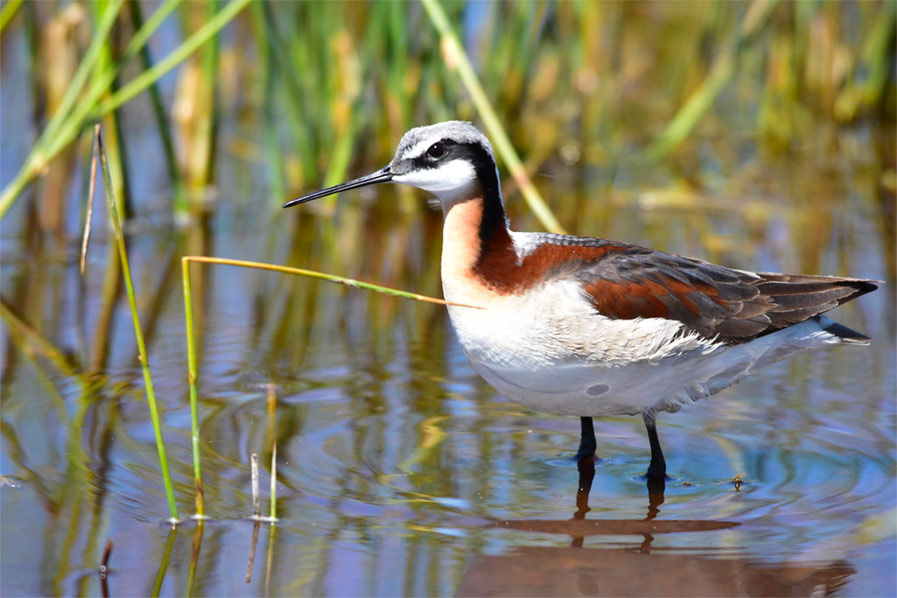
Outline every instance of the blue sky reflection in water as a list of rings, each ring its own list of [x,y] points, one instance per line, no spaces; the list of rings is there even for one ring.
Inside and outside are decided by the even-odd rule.
[[[842,347],[789,358],[704,402],[659,418],[671,479],[661,502],[641,482],[650,454],[639,418],[596,420],[599,456],[586,511],[577,501],[577,470],[570,458],[579,436],[578,420],[532,413],[503,400],[477,377],[460,351],[442,308],[270,273],[212,266],[194,269],[195,301],[200,307],[200,413],[207,509],[212,518],[201,532],[190,522],[169,534],[156,454],[124,297],[118,291],[108,300],[110,241],[98,215],[85,278],[77,275],[78,202],[84,187],[78,173],[68,185],[71,217],[58,235],[41,232],[23,200],[3,220],[0,265],[3,304],[0,589],[4,596],[102,594],[97,568],[111,539],[109,591],[117,595],[148,595],[158,581],[162,595],[264,595],[284,595],[643,594],[659,579],[667,593],[809,595],[821,588],[843,596],[881,596],[895,592],[895,383],[894,291],[891,163],[869,149],[894,143],[882,126],[822,127],[804,144],[785,154],[764,154],[744,133],[742,116],[724,110],[677,166],[570,159],[579,139],[572,138],[534,174],[537,185],[570,231],[638,243],[748,269],[886,278],[888,286],[834,312],[838,320],[873,337],[872,347]],[[439,296],[440,214],[426,209],[424,196],[391,188],[343,194],[338,208],[308,205],[287,213],[274,207],[290,197],[270,197],[259,153],[245,158],[245,140],[258,139],[259,122],[223,119],[219,133],[218,196],[209,216],[178,230],[168,218],[165,169],[144,104],[124,112],[134,129],[129,148],[140,164],[132,191],[142,211],[129,224],[129,248],[181,513],[191,513],[192,486],[179,257],[190,252],[312,268]],[[265,471],[268,455],[267,394],[271,383],[277,395],[279,525],[275,534],[261,527],[250,583],[245,582],[252,536],[249,458],[258,451]],[[7,101],[28,88],[3,84],[3,138],[26,138],[28,104]],[[519,230],[539,229],[516,191],[507,188],[508,213]],[[25,150],[4,144],[1,173],[5,185]],[[621,109],[619,127],[638,128],[641,111]],[[363,155],[376,167],[390,157]]]

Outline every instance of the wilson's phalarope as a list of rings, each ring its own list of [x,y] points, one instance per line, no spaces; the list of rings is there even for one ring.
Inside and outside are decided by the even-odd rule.
[[[451,121],[412,129],[404,135],[390,164],[374,173],[286,202],[285,208],[358,187],[387,182],[410,185],[432,193],[440,200],[445,218],[441,270],[445,300],[479,307],[448,306],[449,315],[463,350],[481,376],[506,397],[535,410],[581,417],[582,434],[578,457],[592,459],[597,448],[591,417],[642,414],[652,450],[648,478],[664,478],[666,467],[655,426],[655,415],[662,411],[676,412],[682,405],[713,394],[737,382],[753,370],[799,350],[837,344],[868,344],[869,338],[820,314],[877,288],[875,281],[847,278],[757,273],[732,269],[631,244],[594,238],[510,230],[505,216],[499,178],[490,142],[470,122]]]

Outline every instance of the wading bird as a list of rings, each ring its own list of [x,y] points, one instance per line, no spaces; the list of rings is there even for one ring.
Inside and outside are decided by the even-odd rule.
[[[869,344],[869,338],[820,314],[878,288],[875,280],[748,272],[626,243],[596,238],[511,230],[507,222],[494,155],[488,139],[469,122],[451,121],[412,129],[404,135],[390,164],[368,175],[286,202],[287,207],[359,187],[392,181],[426,190],[439,198],[444,216],[441,268],[444,297],[449,302],[471,306],[448,305],[449,316],[463,350],[479,374],[505,397],[537,411],[581,417],[580,462],[594,459],[596,445],[592,417],[642,415],[652,452],[647,478],[664,479],[666,466],[655,426],[656,413],[678,411],[682,405],[717,393],[756,369],[797,351],[839,344]]]

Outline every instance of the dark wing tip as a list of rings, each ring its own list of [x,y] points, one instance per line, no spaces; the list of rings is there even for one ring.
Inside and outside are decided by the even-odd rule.
[[[853,285],[857,290],[857,292],[851,299],[855,298],[873,291],[877,290],[879,286],[884,284],[884,281],[863,279],[856,279]]]
[[[791,275],[768,273],[757,274],[764,280],[756,285],[771,304],[771,308],[767,313],[771,321],[771,327],[763,333],[768,333],[813,318],[822,323],[825,331],[839,338],[842,342],[852,344],[868,344],[871,338],[820,315],[825,312],[877,289],[882,282],[874,280],[825,276]]]
[[[885,282],[880,280],[816,275],[790,275],[778,273],[763,273],[756,274],[764,280],[759,284],[780,283],[785,283],[797,289],[797,284],[805,288],[805,292],[822,288],[830,288],[834,286],[849,287],[856,290],[850,295],[851,299],[873,291]]]

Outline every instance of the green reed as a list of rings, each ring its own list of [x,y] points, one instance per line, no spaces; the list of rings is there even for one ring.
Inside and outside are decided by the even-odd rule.
[[[563,233],[563,229],[534,186],[484,90],[463,48],[454,33],[446,15],[438,0],[421,0],[430,18],[442,37],[443,48],[447,61],[455,66],[461,79],[471,96],[499,155],[504,159],[530,208],[539,220],[549,231]]]
[[[147,89],[150,98],[154,116],[162,144],[166,165],[172,188],[172,210],[175,216],[187,215],[188,205],[186,192],[177,162],[174,144],[171,132],[171,125],[157,82],[153,82]],[[139,0],[127,0],[132,24],[135,30],[140,31],[144,24],[144,18]],[[144,70],[150,70],[154,62],[148,47],[144,44],[139,50],[141,65]]]
[[[689,149],[726,117],[731,96],[739,96],[739,107],[757,111],[753,127],[771,149],[786,148],[826,122],[848,123],[875,112],[894,91],[888,75],[893,53],[895,2],[864,4],[754,2],[744,3],[489,3],[384,3],[308,2],[276,3],[210,0],[199,8],[207,20],[166,57],[153,65],[145,46],[161,24],[177,12],[196,11],[193,4],[167,0],[143,23],[134,0],[128,0],[135,28],[118,61],[100,60],[115,24],[123,20],[121,0],[97,4],[93,36],[61,101],[19,172],[0,194],[0,217],[4,216],[22,190],[94,120],[113,111],[148,90],[174,194],[173,213],[183,215],[187,210],[180,179],[188,179],[179,167],[169,128],[181,126],[198,130],[198,142],[190,146],[200,162],[209,162],[216,151],[214,123],[228,117],[218,84],[225,58],[254,91],[245,98],[264,115],[259,155],[274,198],[343,178],[350,169],[364,169],[388,156],[401,133],[412,125],[452,118],[481,118],[514,180],[508,191],[518,188],[546,228],[559,231],[560,225],[538,194],[527,176],[572,143],[585,164],[603,164],[626,158],[656,161]],[[202,52],[200,91],[205,106],[187,126],[168,122],[154,82],[195,52]],[[0,31],[7,36],[30,6],[7,1],[0,12]],[[229,41],[219,41],[218,32],[241,15],[245,7],[249,27]],[[139,66],[136,76],[113,88],[127,65]],[[214,184],[208,172],[196,180]],[[126,149],[128,132],[123,132],[120,147]],[[475,10],[477,21],[464,17]]]
[[[158,567],[154,578],[152,587],[149,595],[155,598],[160,595],[163,582],[169,566],[171,557],[178,532],[177,528],[171,528],[168,532]]]
[[[96,32],[67,90],[62,102],[45,128],[16,177],[0,193],[0,219],[4,216],[22,191],[47,165],[60,152],[71,144],[88,124],[112,112],[139,94],[209,41],[245,7],[251,0],[232,0],[160,62],[154,65],[103,99],[126,64],[139,53],[150,37],[167,17],[180,4],[182,0],[169,0],[158,8],[155,12],[133,36],[123,52],[122,59],[104,69],[96,69],[101,56],[101,51],[107,42],[124,0],[111,0],[102,13]]]
[[[0,33],[2,33],[6,28],[20,7],[24,0],[10,0],[0,7]]]
[[[275,387],[273,383],[268,383],[267,404],[268,421],[267,432],[268,442],[271,446],[270,481],[270,488],[269,499],[270,501],[269,514],[270,521],[273,523],[277,521],[277,508],[276,510],[277,498],[276,484],[277,478],[277,446],[276,423],[276,410],[277,400]]]
[[[93,37],[71,81],[61,102],[53,116],[48,123],[15,179],[6,186],[0,194],[0,219],[4,216],[16,198],[24,188],[59,151],[74,139],[74,135],[65,143],[56,143],[59,147],[55,153],[46,148],[60,137],[59,132],[66,122],[66,117],[75,107],[78,96],[90,75],[94,71],[123,1],[115,0],[106,6]]]
[[[737,33],[729,43],[729,47],[723,50],[717,58],[704,82],[691,94],[661,134],[651,143],[646,152],[649,159],[654,160],[660,159],[685,140],[699,121],[710,108],[723,90],[732,80],[735,75],[740,56],[749,49],[749,43],[758,36],[776,5],[778,0],[762,0],[751,4],[744,17]]]
[[[170,515],[170,520],[173,524],[179,521],[178,513],[161,430],[161,425],[143,333],[140,324],[136,298],[131,275],[127,252],[115,191],[112,186],[107,156],[103,144],[99,124],[95,129],[94,151],[101,165],[109,214],[120,259],[122,274],[124,279],[138,351],[138,358],[142,369],[148,406],[149,407]]]

